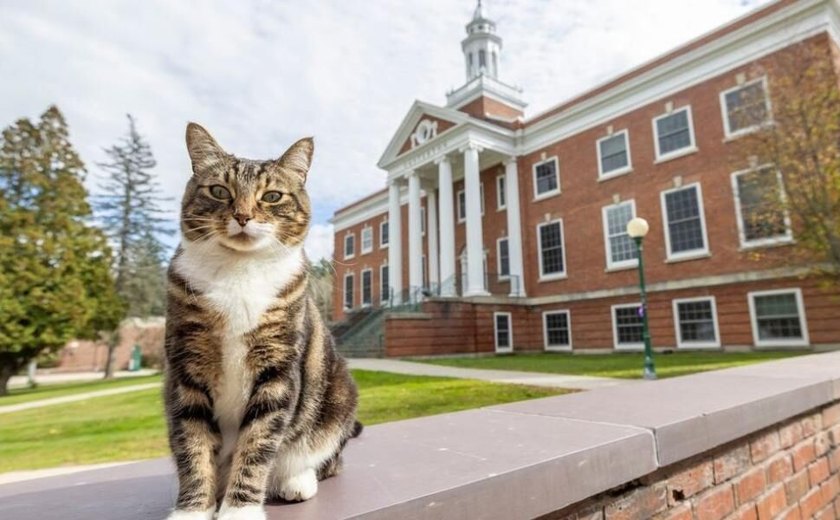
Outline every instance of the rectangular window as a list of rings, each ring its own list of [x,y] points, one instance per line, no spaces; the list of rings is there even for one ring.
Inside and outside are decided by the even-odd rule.
[[[717,323],[715,298],[711,297],[680,299],[673,300],[674,319],[676,330],[677,346],[681,348],[691,348],[716,347],[720,346]]]
[[[511,314],[507,312],[495,312],[494,317],[495,347],[497,352],[510,352],[512,349],[512,333]]]
[[[347,259],[355,257],[355,234],[347,234],[344,239],[344,258]]]
[[[539,256],[540,280],[554,279],[564,277],[566,273],[565,265],[564,241],[562,220],[555,221],[541,224],[538,225],[537,230],[539,245]]]
[[[721,93],[721,104],[723,116],[725,134],[727,138],[735,137],[753,131],[768,121],[769,113],[769,104],[766,92],[766,81],[764,77],[738,86]]]
[[[420,219],[421,235],[425,235],[426,231],[426,212],[425,207],[421,207],[420,210]]]
[[[807,346],[809,343],[801,290],[797,289],[752,292],[748,295],[754,341],[756,346]]]
[[[742,247],[754,247],[792,241],[789,219],[783,207],[783,192],[781,174],[773,166],[765,166],[756,169],[733,173],[733,188],[741,243]]]
[[[546,350],[571,350],[571,336],[570,313],[568,310],[558,310],[556,311],[547,311],[543,313],[544,344]]]
[[[362,306],[370,306],[372,303],[372,270],[368,269],[362,271],[361,276],[362,301],[361,302]]]
[[[628,133],[627,129],[620,132],[597,140],[599,167],[599,176],[603,178],[628,172],[631,168]]]
[[[361,234],[361,253],[364,254],[371,252],[373,248],[373,227],[367,227],[362,229]]]
[[[643,347],[643,320],[641,308],[641,303],[632,304],[612,305],[612,313],[615,347],[617,349],[637,349]]]
[[[354,301],[354,285],[353,274],[346,274],[344,280],[344,309],[352,309]]]
[[[429,284],[428,283],[428,277],[427,260],[425,254],[421,256],[421,272],[422,284],[424,288],[428,288]]]
[[[380,303],[383,304],[390,302],[389,275],[389,268],[387,264],[380,266]]]
[[[655,136],[656,154],[656,159],[661,160],[685,154],[694,150],[695,146],[690,105],[658,117],[653,120]]]
[[[637,249],[635,244],[626,231],[627,224],[635,215],[635,202],[631,200],[624,202],[604,207],[602,211],[605,240],[607,264],[607,269],[617,269],[636,266],[638,257]]]
[[[510,275],[509,252],[508,238],[501,238],[497,240],[498,277],[501,279],[507,279]]]
[[[384,248],[388,246],[389,242],[389,225],[388,221],[384,221],[380,223],[380,248]]]
[[[501,175],[497,176],[496,181],[497,207],[498,211],[506,208],[506,179],[504,174]]]
[[[663,219],[666,224],[665,231],[668,260],[678,260],[708,255],[708,249],[700,184],[696,183],[691,185],[662,192]]]
[[[466,218],[466,201],[465,190],[459,190],[457,194],[456,208],[458,221],[460,223],[465,222]],[[484,215],[484,187],[483,183],[480,183],[480,200],[481,214]]]
[[[558,161],[557,157],[554,157],[545,161],[535,164],[533,168],[534,180],[534,194],[536,199],[540,199],[560,192]]]

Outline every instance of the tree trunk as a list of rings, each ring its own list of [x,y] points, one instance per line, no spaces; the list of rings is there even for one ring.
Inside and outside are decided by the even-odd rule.
[[[114,371],[116,360],[115,351],[119,343],[120,337],[119,330],[116,330],[110,334],[107,347],[108,347],[104,375],[104,379],[112,379],[114,376]]]
[[[15,374],[16,370],[16,366],[5,362],[0,362],[0,396],[8,395],[8,384],[11,377]]]

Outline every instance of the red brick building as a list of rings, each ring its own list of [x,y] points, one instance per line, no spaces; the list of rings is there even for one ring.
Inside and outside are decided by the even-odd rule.
[[[761,65],[800,42],[838,49],[840,5],[834,0],[778,0],[540,114],[526,119],[522,91],[499,80],[501,44],[495,25],[479,4],[463,42],[467,83],[448,94],[445,107],[415,101],[377,165],[387,172],[387,188],[335,212],[335,317],[339,319],[361,309],[417,303],[413,313],[387,312],[381,329],[385,355],[419,355],[469,352],[633,350],[642,348],[636,250],[624,227],[633,216],[642,216],[651,226],[644,243],[651,331],[655,348],[704,348],[840,347],[840,291],[821,289],[803,265],[790,265],[789,253],[796,234],[783,214],[772,225],[755,226],[749,215],[766,190],[778,190],[778,172],[770,165],[732,167],[727,154],[738,137],[764,125],[772,114]]]

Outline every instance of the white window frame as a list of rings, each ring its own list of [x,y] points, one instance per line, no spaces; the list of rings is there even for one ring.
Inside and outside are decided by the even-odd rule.
[[[792,227],[789,212],[783,208],[786,230],[785,234],[773,237],[750,240],[746,240],[742,213],[741,208],[740,193],[738,187],[738,177],[747,174],[768,168],[774,168],[779,185],[779,193],[781,198],[781,202],[784,203],[785,195],[781,172],[773,164],[766,164],[759,166],[731,173],[731,179],[736,215],[736,219],[739,235],[739,241],[741,249],[748,249],[793,243]]]
[[[565,235],[563,220],[561,218],[537,224],[536,229],[537,250],[538,258],[539,275],[538,282],[558,280],[567,278],[568,268],[566,256]],[[543,265],[543,254],[540,230],[541,232],[541,228],[558,222],[560,226],[561,235],[563,266],[563,271],[559,273],[544,274]]]
[[[493,312],[494,345],[496,353],[509,353],[513,352],[513,329],[512,314],[509,312]],[[508,347],[499,347],[498,340],[497,316],[501,315],[507,317],[508,323]]]
[[[510,272],[510,246],[509,237],[501,237],[497,239],[496,249],[496,253],[497,275],[498,280],[503,281],[510,280],[510,273],[505,275],[501,273],[501,242],[505,240],[508,244],[508,267]]]
[[[652,125],[655,149],[655,163],[659,163],[687,155],[698,151],[694,129],[691,105],[688,104],[657,116],[652,119]],[[659,138],[657,124],[658,120],[674,115],[682,111],[687,111],[687,117],[688,127],[691,144],[687,147],[676,150],[663,155],[660,153],[659,144]]]
[[[541,200],[558,195],[562,190],[559,167],[559,161],[558,156],[555,155],[544,160],[537,162],[532,165],[532,170],[533,192],[535,201]],[[555,162],[555,175],[557,183],[556,189],[548,191],[542,194],[538,193],[537,172],[537,167],[544,164],[545,164],[551,162]]]
[[[363,227],[360,233],[360,254],[364,255],[372,252],[374,242],[373,229],[371,226]],[[365,248],[365,234],[369,234],[370,241],[369,243],[369,247]]]
[[[373,295],[374,287],[373,272],[371,268],[365,268],[360,271],[360,305],[364,308],[371,307],[373,302]],[[370,277],[370,301],[365,302],[364,287],[364,277],[365,273],[369,273]]]
[[[505,173],[497,175],[496,180],[496,191],[497,211],[505,210],[507,207],[507,202],[506,198],[507,194],[505,193],[507,180]],[[500,184],[504,184],[504,186],[500,186]],[[502,200],[504,197],[504,203]]]
[[[713,296],[703,296],[701,297],[683,298],[673,299],[672,302],[673,315],[677,348],[684,349],[705,349],[709,348],[713,349],[720,348],[721,344],[720,339],[720,334],[716,304],[716,298]],[[681,330],[679,318],[679,304],[685,303],[706,302],[710,302],[712,315],[715,339],[710,342],[684,342],[681,338]]]
[[[379,249],[387,249],[389,245],[390,241],[390,226],[388,220],[382,220],[379,225]],[[384,238],[383,228],[388,225],[388,242],[383,243],[383,236]]]
[[[805,307],[801,288],[787,288],[774,290],[754,291],[748,292],[747,296],[749,308],[752,333],[755,347],[782,347],[809,346],[810,344]],[[794,294],[797,303],[800,325],[802,332],[802,339],[761,340],[759,334],[757,318],[754,299],[757,296],[768,296],[780,294],[790,294]]]
[[[696,259],[710,256],[710,247],[708,237],[702,191],[702,187],[699,181],[677,187],[664,190],[660,193],[663,228],[665,237],[667,262],[675,262]],[[669,222],[667,218],[667,214],[666,195],[678,191],[692,188],[696,189],[701,227],[704,243],[704,248],[685,252],[676,253],[672,253],[671,246],[669,228]]]
[[[619,341],[617,320],[616,309],[623,308],[633,308],[637,309],[641,307],[640,301],[635,303],[613,304],[610,311],[613,332],[614,346],[614,350],[619,351],[642,351],[644,348],[644,342],[635,343],[627,344],[629,343],[620,344]]]
[[[345,311],[354,309],[353,305],[355,302],[355,284],[354,273],[349,272],[344,275],[342,291],[342,304]],[[352,279],[351,284],[351,288],[352,296],[350,306],[347,306],[347,281],[348,277]]]
[[[544,350],[547,351],[568,352],[573,350],[572,339],[572,327],[570,310],[566,309],[558,309],[556,310],[543,311],[542,316],[543,334],[544,344]],[[550,345],[549,342],[547,320],[549,315],[554,315],[557,314],[566,314],[569,341],[568,345]]]
[[[425,236],[426,234],[426,228],[427,224],[426,217],[426,209],[424,206],[420,206],[420,220],[421,236]]]
[[[598,180],[605,180],[630,173],[633,171],[629,137],[629,129],[623,129],[623,130],[606,135],[596,140],[596,155],[598,166]],[[611,171],[604,173],[601,154],[601,142],[621,135],[623,133],[625,142],[628,163],[627,166]]]
[[[355,233],[350,232],[350,233],[345,234],[344,239],[344,259],[351,259],[356,256],[356,252]],[[353,245],[353,253],[348,255],[347,252],[347,247],[348,239],[352,239]]]
[[[608,215],[608,210],[627,204],[631,205],[633,219],[636,217],[636,211],[635,198],[630,200],[622,201],[616,204],[607,205],[602,208],[602,219],[603,233],[605,248],[606,263],[608,271],[621,270],[632,268],[638,267],[638,258],[634,259],[615,262],[612,260],[609,236]]]
[[[379,294],[380,306],[384,306],[386,304],[390,301],[390,281],[384,275],[383,271],[389,267],[387,263],[380,264],[379,273],[380,282],[379,287]],[[383,285],[385,289],[386,289],[384,293],[385,298],[383,300]]]
[[[458,224],[466,222],[466,200],[465,189],[460,189],[456,194],[456,215]],[[482,181],[480,184],[480,203],[481,213],[482,217],[485,213],[484,194],[484,185]],[[461,217],[461,194],[464,193],[464,203],[463,207],[464,211],[464,215],[465,216]]]
[[[772,119],[771,112],[771,102],[768,90],[768,84],[766,75],[758,78],[751,80],[722,91],[719,96],[724,130],[725,140],[735,139],[741,136],[754,132],[771,123]],[[726,95],[732,92],[746,88],[760,82],[764,92],[764,98],[767,119],[762,123],[743,128],[733,133],[730,128],[729,114],[726,103]]]

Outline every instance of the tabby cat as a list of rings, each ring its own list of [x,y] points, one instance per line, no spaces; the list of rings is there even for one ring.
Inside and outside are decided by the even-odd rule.
[[[362,426],[355,419],[357,389],[307,289],[309,266],[302,247],[311,217],[310,202],[304,186],[315,146],[310,138],[298,140],[278,160],[258,161],[238,158],[223,151],[207,131],[195,123],[187,125],[186,139],[193,172],[183,197],[181,217],[182,240],[169,269],[165,348],[167,365],[164,393],[170,444],[178,474],[179,492],[170,520],[205,520],[214,518],[218,506],[218,520],[265,519],[264,499],[306,500],[316,494],[318,482],[340,471],[342,450],[348,439],[359,434]]]

